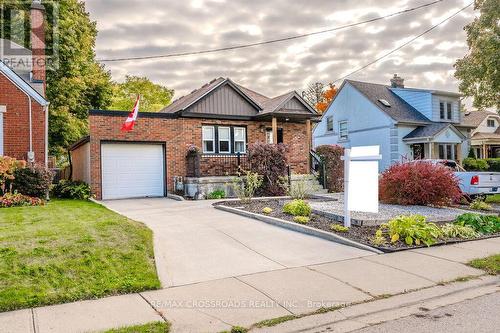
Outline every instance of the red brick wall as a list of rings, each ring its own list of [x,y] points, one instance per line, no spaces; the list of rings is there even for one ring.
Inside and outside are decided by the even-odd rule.
[[[29,150],[29,116],[28,97],[14,85],[0,72],[0,105],[5,105],[7,110],[4,114],[4,127],[3,131],[4,139],[4,155],[13,157],[20,159],[27,160],[27,153]],[[32,99],[32,120],[33,142],[33,150],[35,153],[35,162],[41,164],[45,164],[45,114],[42,106]]]
[[[258,121],[231,121],[207,119],[181,118],[174,119],[156,118],[140,118],[132,132],[121,132],[120,129],[125,119],[123,116],[90,115],[91,149],[91,185],[93,193],[99,200],[101,196],[101,176],[100,145],[101,141],[111,140],[126,141],[161,142],[166,145],[167,155],[166,165],[167,175],[167,189],[172,192],[173,186],[173,176],[186,176],[186,149],[191,143],[201,148],[202,142],[202,125],[209,124],[241,125],[247,127],[248,144],[259,141],[265,142],[265,127],[271,127],[271,122]],[[278,123],[278,127],[283,127],[284,133],[284,143],[290,146],[289,160],[293,172],[301,174],[307,173],[308,150],[306,136],[306,125],[295,123]]]

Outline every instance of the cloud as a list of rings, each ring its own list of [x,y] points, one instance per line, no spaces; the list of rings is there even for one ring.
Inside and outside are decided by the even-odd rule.
[[[87,9],[99,30],[96,48],[98,58],[117,58],[191,51],[238,45],[316,31],[376,17],[425,3],[430,0],[348,0],[342,1],[320,0],[297,1],[281,0],[193,0],[189,1],[163,0],[85,0]],[[326,82],[332,81],[366,64],[428,28],[465,5],[465,0],[447,0],[437,5],[402,15],[352,28],[290,41],[220,53],[177,58],[106,63],[115,80],[122,81],[125,75],[142,75],[176,90],[176,97],[189,92],[216,77],[225,76],[270,96],[278,95],[290,90],[302,90],[311,82],[319,80]],[[446,24],[380,62],[352,76],[351,78],[388,84],[393,72],[405,77],[407,86],[424,87],[457,91],[457,83],[452,74],[454,61],[467,53],[463,28],[474,16],[471,8]]]

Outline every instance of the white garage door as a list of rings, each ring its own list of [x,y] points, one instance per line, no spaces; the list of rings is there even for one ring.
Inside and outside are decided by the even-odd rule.
[[[164,185],[165,181],[164,170],[164,154],[162,145],[146,144],[109,144],[101,144],[102,172],[102,195],[103,199],[114,199],[144,197],[155,197],[164,196]]]

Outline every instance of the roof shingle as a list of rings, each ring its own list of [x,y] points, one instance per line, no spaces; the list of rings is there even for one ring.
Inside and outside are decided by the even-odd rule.
[[[390,90],[390,86],[385,85],[349,80],[345,80],[359,91],[382,111],[397,122],[416,123],[432,123],[429,119]],[[381,99],[386,100],[392,106],[388,107],[384,106],[379,100]]]

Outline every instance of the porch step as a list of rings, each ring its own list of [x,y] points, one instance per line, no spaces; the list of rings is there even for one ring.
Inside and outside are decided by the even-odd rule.
[[[312,193],[323,194],[328,193],[328,190],[323,188],[323,187],[315,176],[311,174],[294,174],[291,176],[292,188],[294,185],[294,183],[300,182],[304,182],[307,187],[310,191]]]

